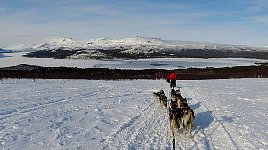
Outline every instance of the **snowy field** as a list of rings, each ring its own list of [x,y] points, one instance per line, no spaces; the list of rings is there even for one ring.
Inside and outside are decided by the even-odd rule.
[[[159,104],[151,93],[163,89],[167,94],[169,91],[169,85],[163,80],[121,80],[117,81],[79,80],[53,80],[5,79],[0,81],[0,149],[9,150],[78,149],[88,149],[92,150],[103,149],[130,149],[134,150],[139,149],[172,149],[170,134],[168,131],[168,119],[166,110],[161,109]],[[196,124],[192,133],[194,138],[188,138],[183,134],[176,135],[176,149],[190,150],[256,150],[268,150],[268,79],[229,79],[225,80],[178,81],[178,86],[181,87],[182,95],[188,98],[190,107],[194,110],[196,117]]]
[[[41,58],[32,58],[22,57],[23,54],[27,54],[24,52],[17,53],[10,53],[0,54],[0,67],[17,66],[15,65],[23,64],[36,65],[48,67],[57,67],[64,66],[68,67],[89,68],[109,68],[114,69],[112,68],[125,69],[169,69],[188,68],[192,67],[196,68],[215,67],[223,67],[240,66],[244,66],[253,65],[257,62],[268,62],[268,60],[253,59],[239,58],[213,58],[209,59],[193,58],[159,58],[149,59],[127,60],[116,60],[104,61],[92,59],[88,60],[61,59]]]

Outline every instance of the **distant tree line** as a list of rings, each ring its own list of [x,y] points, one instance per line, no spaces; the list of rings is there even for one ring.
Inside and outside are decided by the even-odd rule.
[[[264,59],[268,59],[268,52],[266,51],[255,51],[251,50],[251,51],[242,50],[238,51],[232,50],[228,50],[206,49],[186,49],[178,50],[166,49],[164,50],[150,49],[146,52],[133,53],[123,52],[127,49],[112,49],[108,50],[98,49],[93,49],[106,55],[104,56],[96,56],[88,55],[88,59],[92,58],[97,59],[108,59],[119,58],[128,59],[151,58],[156,58],[160,57],[161,58],[165,57],[168,58],[249,58]],[[28,53],[23,56],[29,57],[44,58],[51,58],[62,59],[69,58],[70,56],[84,52],[84,54],[87,54],[87,49],[75,49],[57,48],[59,49],[45,50],[41,50]]]
[[[221,68],[198,68],[178,69],[174,70],[156,69],[131,70],[129,69],[119,69],[97,68],[82,68],[60,67],[51,67],[31,66],[27,65],[27,66],[20,65],[20,66],[9,67],[5,68],[0,68],[0,79],[7,78],[21,78],[44,79],[78,79],[101,80],[109,80],[132,79],[161,79],[165,78],[168,73],[173,72],[177,73],[177,80],[192,80],[215,79],[243,78],[268,78],[268,65],[250,66],[227,67]]]

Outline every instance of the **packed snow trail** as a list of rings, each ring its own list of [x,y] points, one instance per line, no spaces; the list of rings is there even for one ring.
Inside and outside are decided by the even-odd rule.
[[[267,127],[268,123],[262,121],[267,120],[267,109],[268,103],[267,99],[268,93],[267,79],[238,79],[234,80],[215,80],[193,81],[184,81],[184,87],[182,90],[186,97],[191,97],[192,107],[195,109],[197,130],[192,141],[196,142],[193,148],[203,141],[206,149],[237,149],[241,150],[248,149],[267,149],[267,138],[268,140]],[[236,82],[229,82],[234,81]]]
[[[152,93],[163,89],[169,98],[170,87],[164,80],[130,80],[108,81],[86,80],[53,80],[5,79],[1,81],[0,90],[0,149],[7,150],[18,150],[25,149],[29,150],[42,149],[157,149],[172,149],[172,139],[170,135],[168,123],[168,115],[166,110],[161,109],[159,102],[153,97]],[[192,132],[193,137],[189,138],[183,134],[176,135],[176,149],[186,150],[227,149],[241,150],[250,149],[268,149],[268,135],[267,131],[268,121],[268,100],[268,79],[230,79],[226,80],[177,81],[178,86],[182,87],[181,92],[183,97],[187,97],[189,105],[194,111],[196,116],[196,124]]]

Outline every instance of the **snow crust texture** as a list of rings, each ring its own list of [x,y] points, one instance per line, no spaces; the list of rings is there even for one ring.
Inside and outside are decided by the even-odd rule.
[[[167,110],[163,110],[153,96],[152,93],[163,89],[169,98],[169,85],[163,80],[131,80],[109,81],[87,80],[49,80],[5,79],[0,81],[0,149],[7,150],[18,150],[25,149],[29,150],[58,149],[158,149],[172,149],[172,144],[168,124],[168,117]],[[195,126],[192,132],[193,137],[188,137],[181,132],[176,137],[176,149],[207,150],[207,149],[250,150],[254,149],[263,150],[268,149],[268,132],[267,128],[268,124],[268,79],[230,79],[226,80],[177,81],[178,87],[181,87],[182,96],[187,98],[190,107],[194,110],[196,117],[196,121]]]

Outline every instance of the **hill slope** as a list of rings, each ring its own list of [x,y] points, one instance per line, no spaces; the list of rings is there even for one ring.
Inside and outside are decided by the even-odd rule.
[[[201,42],[185,41],[179,41],[163,40],[158,38],[140,37],[135,37],[131,38],[128,38],[116,40],[113,40],[105,38],[82,41],[75,40],[68,38],[60,38],[52,39],[45,43],[33,45],[32,47],[25,49],[26,50],[35,51],[25,55],[29,57],[46,58],[57,58],[61,59],[63,58],[82,59],[95,58],[99,59],[104,58],[142,58],[165,57],[190,57],[213,58],[234,57],[255,58],[268,59],[268,53],[267,48],[251,47],[240,45],[233,45],[210,43]]]

